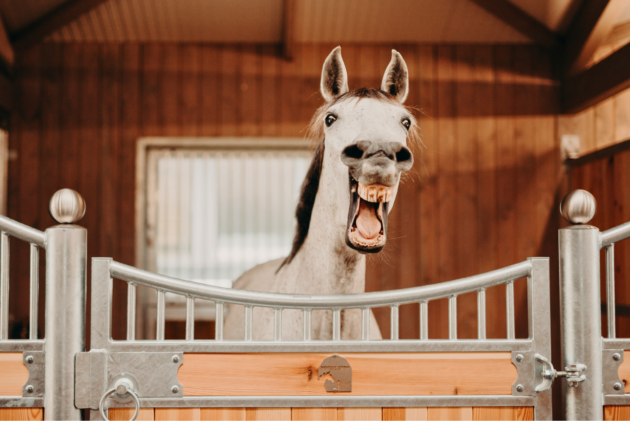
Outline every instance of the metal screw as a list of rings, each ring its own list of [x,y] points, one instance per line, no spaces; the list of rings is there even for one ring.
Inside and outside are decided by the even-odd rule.
[[[178,363],[180,360],[178,355],[174,355],[172,358],[172,360],[174,363]]]
[[[171,390],[173,394],[174,393],[178,393],[179,391],[179,390],[178,386],[174,385],[176,386],[172,386]]]
[[[34,386],[30,385],[27,385],[26,387],[26,391],[29,393],[33,393],[34,391]]]
[[[518,362],[522,362],[524,358],[525,357],[521,354],[518,354],[516,357],[516,361]]]
[[[614,389],[618,391],[622,389],[622,384],[618,382],[614,384]]]
[[[524,388],[523,385],[520,384],[516,386],[517,393],[518,392],[523,392]]]
[[[30,355],[26,357],[26,362],[30,364],[32,364],[34,361],[34,357]]]
[[[614,355],[613,353],[613,360],[618,361],[621,359],[621,355],[619,353],[615,353]]]
[[[337,388],[333,388],[333,391],[336,392],[337,390]]]

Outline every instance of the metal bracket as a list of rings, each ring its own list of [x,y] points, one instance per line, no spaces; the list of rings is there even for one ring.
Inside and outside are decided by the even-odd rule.
[[[183,397],[183,388],[177,378],[177,372],[183,361],[183,353],[157,352],[125,352],[109,353],[103,350],[94,350],[77,354],[76,363],[76,382],[75,405],[79,408],[85,408],[98,409],[100,399],[107,389],[108,385],[114,384],[118,378],[124,377],[133,379],[134,390],[140,398],[154,398]],[[130,402],[125,402],[114,399],[124,406]]]
[[[587,368],[585,364],[573,364],[569,367],[565,367],[565,371],[559,371],[555,370],[551,362],[547,359],[539,354],[536,354],[536,361],[540,364],[540,368],[537,368],[537,373],[540,372],[540,377],[543,377],[543,382],[536,387],[536,392],[541,392],[549,389],[556,378],[566,377],[569,387],[578,387],[579,383],[583,382],[586,378],[585,372]]]
[[[535,379],[536,375],[534,367],[534,351],[512,351],[511,356],[511,360],[517,369],[518,376],[512,387],[512,396],[530,396],[534,395],[535,387]]]
[[[45,352],[41,351],[23,351],[23,362],[29,371],[29,377],[25,385],[23,385],[22,392],[22,397],[31,398],[44,397],[45,387]]]
[[[623,395],[625,392],[625,385],[619,376],[619,368],[624,359],[624,350],[611,350],[607,349],[602,351],[602,366],[603,388],[604,394],[618,394]]]

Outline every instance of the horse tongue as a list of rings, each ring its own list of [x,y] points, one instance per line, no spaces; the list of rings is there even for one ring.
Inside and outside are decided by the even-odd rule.
[[[360,203],[358,215],[356,219],[356,225],[362,237],[366,239],[375,239],[380,232],[381,223],[376,214],[376,207],[379,203],[371,203],[360,200]]]

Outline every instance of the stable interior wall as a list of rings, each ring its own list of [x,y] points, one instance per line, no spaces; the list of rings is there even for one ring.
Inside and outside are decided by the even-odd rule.
[[[300,45],[292,62],[282,59],[279,45],[126,44],[44,43],[18,55],[15,71],[15,109],[11,117],[8,216],[41,230],[54,224],[46,209],[51,195],[64,186],[81,192],[87,203],[87,214],[80,223],[88,229],[88,257],[105,256],[127,264],[135,264],[135,142],[141,136],[301,136],[322,99],[318,91],[322,62],[335,45]],[[409,65],[411,90],[407,104],[415,108],[423,131],[423,145],[414,148],[415,166],[400,189],[390,220],[389,242],[384,252],[368,258],[367,291],[386,290],[432,284],[492,270],[537,256],[552,257],[551,305],[553,321],[558,319],[557,268],[558,204],[563,175],[557,135],[558,90],[551,54],[532,46],[396,45]],[[391,45],[343,45],[343,52],[351,89],[363,86],[378,87],[391,55]],[[21,333],[28,315],[28,247],[12,243],[11,296],[14,336]],[[487,290],[487,337],[506,337],[505,287],[497,287]],[[458,337],[475,338],[477,334],[476,295],[468,294],[458,298]],[[447,299],[429,303],[430,338],[448,338]],[[126,288],[116,280],[114,290],[113,337],[125,338]],[[526,280],[516,282],[516,337],[527,337]],[[400,338],[419,338],[418,304],[401,307]],[[389,310],[376,312],[385,338],[389,336]],[[44,309],[39,311],[42,334]],[[551,335],[558,338],[557,321]]]

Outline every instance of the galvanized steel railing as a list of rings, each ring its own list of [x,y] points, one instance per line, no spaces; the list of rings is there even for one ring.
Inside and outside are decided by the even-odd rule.
[[[614,249],[615,243],[626,239],[630,238],[630,222],[626,223],[600,233],[600,248],[605,248],[606,264],[606,286],[608,339],[616,338],[616,322],[615,317],[616,313],[615,304],[615,284],[614,261]]]

